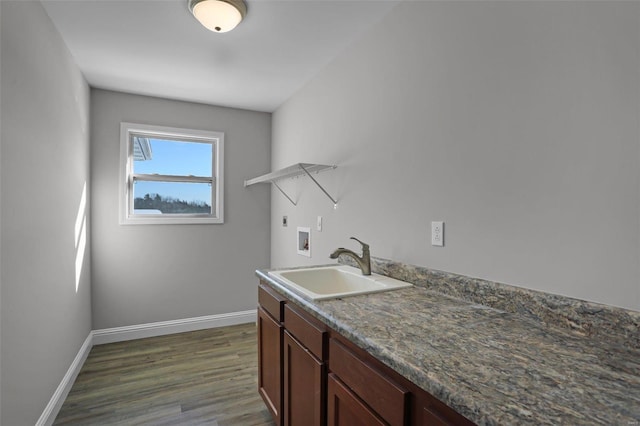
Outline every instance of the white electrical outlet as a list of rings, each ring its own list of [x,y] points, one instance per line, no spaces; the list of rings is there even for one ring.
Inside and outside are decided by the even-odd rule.
[[[435,221],[431,223],[431,244],[434,246],[444,246],[444,222],[440,221]]]
[[[322,216],[317,216],[317,231],[322,231]]]

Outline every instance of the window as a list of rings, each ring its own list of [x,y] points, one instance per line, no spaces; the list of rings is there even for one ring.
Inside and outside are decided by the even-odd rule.
[[[224,134],[220,132],[201,131],[128,123],[121,123],[121,179],[120,224],[182,224],[223,223],[223,156]]]

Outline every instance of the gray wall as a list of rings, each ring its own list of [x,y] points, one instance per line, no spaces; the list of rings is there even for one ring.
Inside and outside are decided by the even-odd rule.
[[[90,257],[88,246],[85,250],[80,278],[76,285],[76,259],[78,255],[75,226],[84,184],[89,185],[89,88],[56,30],[39,2],[17,2],[1,1],[1,36],[1,180],[1,325],[2,425],[32,425],[37,421],[91,330]]]
[[[338,164],[340,168],[317,176],[339,200],[338,209],[305,178],[284,183],[300,200],[297,208],[272,189],[272,267],[328,263],[328,255],[336,246],[358,247],[347,238],[354,235],[370,243],[373,255],[438,269],[608,304],[640,310],[640,126],[640,4],[631,2],[403,2],[273,114],[272,167],[277,168],[301,161]],[[317,214],[325,217],[323,232],[312,232],[312,259],[295,254],[295,226],[315,226]],[[430,221],[445,220],[445,248],[430,246]],[[289,215],[289,228],[280,226],[281,215]]]
[[[2,219],[2,198],[1,194],[2,182],[2,174],[0,171],[0,332],[2,329],[2,308],[2,272],[1,274],[2,266],[2,225],[1,227]],[[2,125],[1,102],[2,91],[0,85],[0,165],[2,161],[2,151],[1,147],[2,135]],[[1,384],[0,387],[0,423],[2,418],[2,399]],[[0,365],[2,365],[1,357],[2,349],[1,341],[2,340],[0,335]],[[2,81],[1,72],[2,68],[1,64],[2,62],[0,53],[0,82]],[[0,385],[2,382],[2,372],[1,366],[0,368]],[[0,49],[2,44],[2,40],[1,31],[0,32]],[[2,8],[0,6],[0,23],[1,21],[1,12]]]
[[[242,187],[244,180],[270,170],[271,114],[174,101],[100,90],[91,90],[91,115],[92,231],[94,240],[92,266],[93,321],[94,329],[99,329],[242,311],[256,308],[256,286],[255,269],[269,265],[270,217],[270,192],[267,186]],[[221,225],[118,225],[118,183],[120,139],[119,130],[121,121],[225,132],[225,223]]]

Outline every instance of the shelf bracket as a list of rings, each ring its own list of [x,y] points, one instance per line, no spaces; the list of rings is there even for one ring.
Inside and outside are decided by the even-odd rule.
[[[293,201],[293,199],[278,185],[275,181],[271,181],[271,182],[286,198],[295,206],[297,206],[297,203]]]
[[[299,164],[300,167],[307,175],[323,192],[333,203],[334,205],[334,209],[337,208],[337,202],[324,188],[309,172],[304,166],[303,164]]]
[[[337,165],[329,165],[306,163],[298,163],[291,166],[260,176],[245,181],[243,186],[247,187],[259,183],[272,183],[295,207],[297,204],[276,182],[276,181],[287,178],[297,177],[306,175],[311,179],[334,204],[334,209],[337,208],[337,202],[317,180],[312,176],[312,172],[316,174],[325,170],[335,169]]]

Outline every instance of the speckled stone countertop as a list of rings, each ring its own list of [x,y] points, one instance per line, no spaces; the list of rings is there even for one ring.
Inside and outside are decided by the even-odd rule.
[[[414,383],[479,425],[640,425],[640,356],[639,341],[640,313],[575,300],[396,263],[382,259],[372,259],[374,272],[413,282],[415,287],[387,292],[322,301],[311,301],[296,293],[266,271],[257,271],[257,275],[311,314]],[[502,303],[508,309],[498,309],[490,305]],[[478,303],[477,298],[488,299],[487,303]]]

